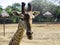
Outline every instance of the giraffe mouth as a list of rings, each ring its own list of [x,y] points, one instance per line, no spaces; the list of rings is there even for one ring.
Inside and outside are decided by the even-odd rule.
[[[27,37],[30,41],[31,40],[34,38],[32,36],[33,32],[26,32]]]

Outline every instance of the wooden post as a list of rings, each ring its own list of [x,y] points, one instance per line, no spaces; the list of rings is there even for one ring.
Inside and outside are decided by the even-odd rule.
[[[4,20],[3,29],[3,36],[5,36],[5,18],[4,16]]]

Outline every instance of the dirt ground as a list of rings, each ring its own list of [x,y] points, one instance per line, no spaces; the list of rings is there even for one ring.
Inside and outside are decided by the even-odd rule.
[[[33,24],[32,26],[33,36],[33,40],[28,40],[26,36],[25,31],[23,37],[23,38],[20,44],[21,45],[60,45],[60,24],[47,24],[49,25],[45,24]],[[6,32],[4,37],[3,35],[3,24],[0,24],[0,45],[8,45],[9,42],[14,33],[16,32],[18,24],[8,24],[4,25],[6,26],[5,28],[5,32]]]

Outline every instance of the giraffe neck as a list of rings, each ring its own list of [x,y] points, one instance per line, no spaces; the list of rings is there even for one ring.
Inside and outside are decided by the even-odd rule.
[[[9,43],[9,45],[19,45],[20,42],[23,36],[24,29],[22,25],[21,25],[19,21],[18,28],[18,29],[12,38]]]

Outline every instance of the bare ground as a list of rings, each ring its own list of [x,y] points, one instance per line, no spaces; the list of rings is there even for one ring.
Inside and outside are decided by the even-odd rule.
[[[26,36],[25,31],[23,37],[23,38],[20,44],[23,45],[60,45],[60,24],[47,24],[49,25],[45,24],[33,24],[32,26],[33,36],[33,40],[28,40]],[[16,32],[17,28],[18,25],[16,24],[8,24],[4,25],[6,26],[6,31],[4,32],[6,32],[4,37],[3,35],[3,24],[0,24],[0,45],[8,45],[9,42],[14,33]]]

